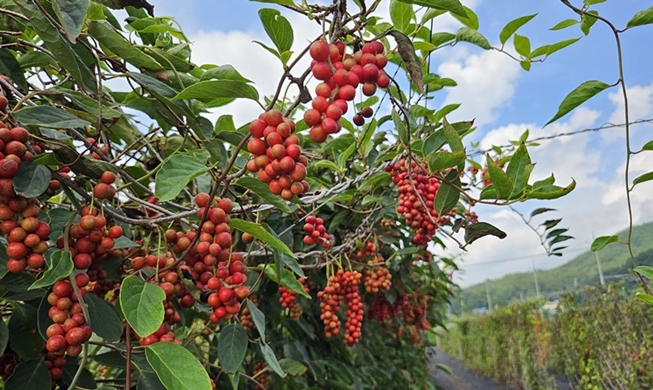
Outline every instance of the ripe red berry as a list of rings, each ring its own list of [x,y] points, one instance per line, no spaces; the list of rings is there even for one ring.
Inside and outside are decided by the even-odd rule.
[[[325,41],[319,40],[312,43],[309,49],[310,56],[316,61],[326,61],[329,57],[330,53],[329,46]]]

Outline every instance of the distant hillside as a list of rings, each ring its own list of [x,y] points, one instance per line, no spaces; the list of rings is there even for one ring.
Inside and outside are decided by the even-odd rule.
[[[537,274],[541,292],[547,295],[563,291],[576,289],[574,282],[575,277],[580,286],[599,283],[599,279],[594,252],[587,251],[561,266],[548,270],[538,270]],[[536,297],[536,292],[533,273],[523,273],[509,274],[497,280],[489,281],[489,288],[493,305],[504,306],[512,302],[517,301],[522,297],[527,298]],[[599,253],[604,276],[629,273],[632,268],[632,263],[629,258],[627,248],[618,244],[610,244]],[[653,222],[634,227],[633,238],[633,248],[637,264],[653,266]],[[466,307],[473,309],[487,306],[486,289],[485,282],[464,289],[461,294]],[[624,230],[617,234],[623,241],[628,231]],[[608,282],[615,279],[605,278]]]

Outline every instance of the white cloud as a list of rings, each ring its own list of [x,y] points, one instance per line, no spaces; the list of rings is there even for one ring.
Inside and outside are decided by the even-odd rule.
[[[653,82],[648,85],[637,85],[627,88],[629,113],[629,119],[631,122],[639,119],[645,119],[650,118],[653,113]],[[620,88],[614,92],[608,94],[608,99],[617,107],[608,119],[608,123],[617,124],[625,123],[624,99]],[[609,132],[603,132],[602,137],[604,142],[612,142],[624,137],[623,131],[611,131]]]

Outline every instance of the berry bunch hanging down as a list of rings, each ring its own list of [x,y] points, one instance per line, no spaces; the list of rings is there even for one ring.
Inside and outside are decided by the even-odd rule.
[[[353,101],[356,95],[356,89],[360,84],[362,93],[366,96],[371,96],[376,93],[377,87],[384,88],[389,87],[390,79],[383,70],[388,61],[383,53],[384,49],[383,44],[378,41],[366,43],[361,50],[353,54],[345,54],[345,43],[339,42],[329,44],[321,39],[311,44],[309,53],[313,60],[311,64],[311,70],[314,77],[322,82],[315,87],[316,96],[311,103],[312,108],[305,111],[304,118],[307,125],[311,126],[309,137],[315,142],[320,143],[325,142],[329,134],[338,133],[342,127],[340,119],[348,110],[348,102]],[[364,124],[364,117],[371,117],[373,113],[372,109],[367,107],[354,116],[354,122],[358,125]]]
[[[397,190],[399,197],[397,212],[403,216],[407,225],[411,227],[415,230],[415,234],[412,240],[415,245],[426,245],[431,239],[435,233],[438,225],[445,223],[445,219],[441,221],[434,208],[434,200],[441,183],[434,176],[429,176],[415,161],[411,161],[409,170],[405,160],[403,159],[385,168],[390,173],[392,180],[397,186]]]
[[[279,289],[280,294],[279,301],[283,309],[287,308],[292,307],[295,302],[297,297],[297,293],[291,290],[288,290],[286,287],[280,286]],[[303,278],[298,280],[304,287],[304,291],[308,293],[309,291],[308,287],[305,286],[305,279]]]
[[[50,352],[60,356],[66,354],[71,357],[77,357],[82,351],[82,344],[92,336],[92,330],[86,323],[82,308],[70,283],[66,280],[61,280],[54,284],[51,294],[47,298],[48,302],[52,307],[48,310],[48,315],[54,323],[46,329],[46,334],[48,338],[46,342],[46,349]],[[82,273],[75,276],[75,281],[83,299],[85,291],[83,288],[89,283],[89,279],[86,274]]]
[[[274,109],[260,115],[259,118],[250,123],[249,128],[252,139],[248,142],[247,149],[254,157],[248,161],[246,168],[251,172],[258,174],[259,180],[268,184],[270,191],[286,200],[290,200],[295,196],[309,191],[309,184],[304,180],[307,174],[306,167],[308,163],[306,157],[302,156],[298,137],[292,134],[295,130],[295,123],[291,120],[283,117],[279,110]]]
[[[307,216],[303,229],[306,234],[303,240],[303,244],[308,245],[321,244],[323,248],[327,249],[331,245],[329,240],[329,236],[323,223],[323,219],[318,217],[312,216]]]
[[[327,285],[324,290],[317,293],[320,300],[321,314],[320,318],[323,322],[325,335],[327,338],[332,337],[338,334],[341,326],[341,322],[337,315],[337,313],[342,303],[346,303],[347,308],[346,313],[346,319],[344,337],[345,342],[350,346],[358,342],[361,334],[360,331],[362,326],[363,312],[362,303],[358,288],[362,278],[362,274],[356,270],[350,271],[338,270],[335,275],[330,277]]]

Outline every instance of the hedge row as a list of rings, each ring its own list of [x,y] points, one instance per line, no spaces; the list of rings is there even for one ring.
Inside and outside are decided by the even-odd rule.
[[[498,310],[488,315],[459,319],[450,324],[448,332],[440,332],[439,345],[442,350],[463,360],[468,367],[520,389],[557,389],[556,376],[565,375],[574,389],[653,389],[653,308],[631,298],[623,298],[618,286],[586,289],[581,293],[563,296],[557,310],[549,312],[540,309],[541,302],[522,303]]]

